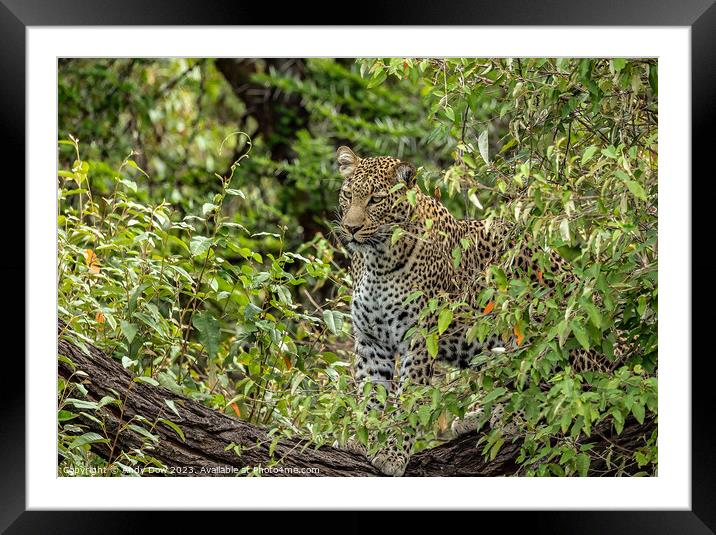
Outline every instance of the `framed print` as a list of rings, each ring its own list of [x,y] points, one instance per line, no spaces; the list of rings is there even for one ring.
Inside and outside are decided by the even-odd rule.
[[[408,13],[384,11],[383,26],[369,26],[361,12],[351,26],[238,26],[197,4],[141,6],[142,19],[126,6],[107,9],[73,3],[3,3],[5,103],[9,159],[23,176],[27,237],[23,266],[10,236],[7,276],[26,284],[26,361],[24,381],[13,367],[3,444],[4,524],[10,532],[93,529],[89,523],[137,509],[527,510],[525,521],[551,532],[708,532],[714,528],[708,360],[691,349],[691,175],[709,152],[713,87],[713,7],[707,2],[647,7],[636,1],[606,8],[583,4],[538,9],[530,4],[414,10]],[[255,6],[231,7],[242,22],[306,23],[260,13]],[[60,522],[58,509],[78,511]]]

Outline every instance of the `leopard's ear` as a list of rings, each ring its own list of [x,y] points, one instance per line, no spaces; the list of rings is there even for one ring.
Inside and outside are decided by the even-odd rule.
[[[395,172],[397,179],[402,181],[406,183],[408,187],[412,187],[415,183],[416,179],[416,167],[411,163],[402,161],[397,164],[395,168]]]
[[[352,175],[359,164],[361,159],[349,148],[345,146],[340,146],[336,152],[336,156],[339,167],[339,171],[342,176],[346,178]]]

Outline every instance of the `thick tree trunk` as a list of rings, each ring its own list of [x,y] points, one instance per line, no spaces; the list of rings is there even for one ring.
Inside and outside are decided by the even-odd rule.
[[[317,448],[309,443],[293,440],[281,440],[270,453],[272,440],[262,428],[208,408],[197,402],[161,387],[133,381],[133,376],[116,361],[91,345],[86,346],[90,354],[63,339],[59,340],[58,353],[70,359],[75,364],[75,370],[65,362],[59,361],[59,374],[66,379],[84,383],[88,400],[97,401],[108,395],[119,398],[122,402],[122,409],[111,403],[102,408],[107,436],[112,437],[112,444],[93,444],[94,451],[105,459],[115,460],[119,452],[141,446],[141,436],[127,429],[117,435],[117,430],[136,414],[152,422],[165,418],[177,424],[184,433],[185,442],[169,426],[159,423],[152,432],[160,437],[160,442],[148,453],[165,464],[175,474],[193,476],[231,475],[247,467],[266,467],[272,459],[281,461],[272,472],[263,471],[262,475],[288,476],[297,475],[320,476],[377,476],[381,474],[359,455],[328,447]],[[472,433],[441,446],[414,455],[406,471],[405,476],[497,476],[515,474],[519,444],[506,443],[494,460],[486,462],[476,446],[477,435]],[[632,448],[642,442],[656,426],[652,421],[639,426],[636,422],[629,422],[620,436],[608,436],[603,431],[596,441],[600,447]],[[103,432],[95,421],[85,418],[82,422],[95,432]],[[175,415],[164,400],[172,400],[180,416]],[[240,445],[241,454],[237,455],[230,444]],[[86,375],[73,375],[76,370],[84,371]]]

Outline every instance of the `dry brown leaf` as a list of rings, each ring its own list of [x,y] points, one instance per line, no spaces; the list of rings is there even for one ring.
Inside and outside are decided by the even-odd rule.
[[[96,274],[100,273],[100,264],[96,254],[92,249],[85,249],[84,254],[86,263],[88,267],[90,272]]]
[[[493,310],[495,305],[494,300],[493,302],[492,300],[488,302],[483,311],[483,315],[487,315],[488,314]]]

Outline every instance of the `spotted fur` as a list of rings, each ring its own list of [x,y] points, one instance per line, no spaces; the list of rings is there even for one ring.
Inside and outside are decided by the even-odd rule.
[[[357,380],[381,384],[390,392],[397,383],[398,391],[408,382],[426,385],[432,376],[434,360],[429,356],[422,336],[406,340],[406,332],[418,323],[420,312],[431,298],[439,295],[469,303],[484,280],[487,268],[501,259],[511,240],[509,227],[504,223],[456,219],[438,200],[422,193],[415,185],[416,168],[411,164],[392,157],[359,158],[347,146],[337,150],[339,169],[344,178],[339,197],[341,219],[337,234],[350,253],[353,290],[351,313],[355,340],[355,375]],[[485,350],[492,350],[504,344],[500,337],[492,336],[482,341],[467,342],[465,325],[455,324],[440,336],[437,359],[452,365],[466,368],[474,356]],[[370,460],[387,475],[403,475],[414,438],[406,435],[402,441],[392,438],[387,447]],[[513,260],[513,267],[529,273],[534,282],[539,277],[533,250],[524,248]],[[458,267],[453,263],[452,250],[460,245],[463,254]],[[397,225],[404,233],[393,245],[390,240]],[[437,320],[429,315],[419,326],[431,328]],[[407,304],[405,299],[418,289],[423,295]],[[554,256],[554,270],[564,269],[562,258]],[[415,191],[415,203],[407,202],[406,190]],[[460,244],[466,238],[472,245],[464,249]],[[543,283],[553,286],[552,279],[545,279]]]

